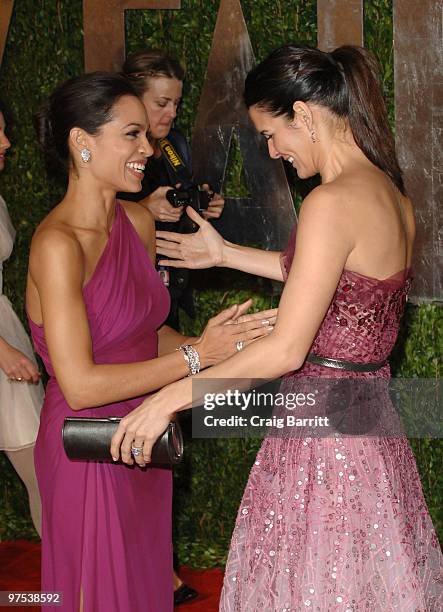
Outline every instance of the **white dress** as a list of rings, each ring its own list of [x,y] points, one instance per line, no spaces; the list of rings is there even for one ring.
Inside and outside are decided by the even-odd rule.
[[[37,385],[17,382],[10,382],[4,372],[0,368],[0,450],[13,451],[33,445],[36,439],[39,425],[39,417],[44,395],[43,387],[41,383]],[[29,339],[21,322],[15,313],[9,300],[3,293],[3,278],[2,273],[3,263],[11,254],[15,235],[15,231],[12,225],[5,202],[0,195],[0,336],[35,362],[35,357]]]

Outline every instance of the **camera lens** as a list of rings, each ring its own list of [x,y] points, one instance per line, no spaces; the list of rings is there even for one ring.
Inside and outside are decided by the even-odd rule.
[[[182,190],[171,189],[166,192],[166,198],[174,208],[176,208],[189,205],[191,201],[190,195],[188,191]]]

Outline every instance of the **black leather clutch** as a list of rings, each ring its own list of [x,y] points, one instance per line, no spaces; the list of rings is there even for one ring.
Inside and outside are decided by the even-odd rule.
[[[64,449],[69,459],[74,460],[112,461],[110,450],[111,441],[120,421],[119,417],[98,418],[66,417],[64,421],[62,433]],[[180,425],[176,422],[171,422],[166,430],[153,446],[150,465],[157,465],[178,464],[183,458],[183,439]]]

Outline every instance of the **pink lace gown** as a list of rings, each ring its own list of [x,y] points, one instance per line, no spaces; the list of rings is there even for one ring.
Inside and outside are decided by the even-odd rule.
[[[61,433],[65,416],[88,417],[123,416],[140,404],[143,398],[137,398],[74,412],[66,401],[56,379],[47,349],[43,327],[29,321],[36,350],[41,356],[50,377],[47,387],[35,452],[36,469],[41,493],[43,514],[42,555],[42,591],[62,591],[64,612],[78,612],[80,591],[82,587],[84,612],[170,612],[173,608],[171,522],[171,505],[172,487],[171,470],[155,468],[142,469],[119,464],[68,460],[64,452]],[[108,242],[92,276],[83,291],[92,341],[94,361],[98,363],[127,363],[148,360],[157,356],[157,330],[166,317],[169,309],[169,297],[138,236],[121,205],[116,203],[116,215]]]
[[[230,547],[220,606],[221,612],[364,612],[437,612],[443,609],[443,564],[441,551],[425,502],[413,454],[406,437],[266,437],[252,468],[240,507]],[[344,270],[333,299],[311,350],[317,355],[356,362],[379,362],[389,355],[395,342],[410,283],[407,271],[382,281]],[[365,378],[390,376],[389,365],[373,373],[342,372],[306,362],[302,369],[285,377],[282,387],[287,391],[301,383],[302,378],[342,377]],[[282,267],[286,278],[292,261],[295,245],[295,233],[282,257]]]

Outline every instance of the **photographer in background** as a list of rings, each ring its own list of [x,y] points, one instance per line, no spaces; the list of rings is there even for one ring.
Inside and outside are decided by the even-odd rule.
[[[141,95],[148,117],[151,140],[154,150],[154,154],[142,183],[142,189],[139,193],[125,194],[118,194],[119,199],[136,201],[149,210],[155,219],[157,229],[186,233],[193,230],[189,227],[190,220],[186,215],[182,216],[185,207],[189,202],[188,195],[193,196],[194,206],[206,219],[217,218],[222,214],[225,199],[211,191],[209,185],[202,185],[199,190],[194,184],[192,177],[192,167],[191,152],[188,142],[181,132],[172,126],[177,114],[182,95],[183,82],[185,71],[179,62],[157,49],[143,49],[128,56],[122,68],[122,72],[136,88]],[[189,286],[189,271],[167,268],[160,268],[161,276],[171,295],[171,309],[166,324],[177,330],[179,325],[179,310],[180,306],[189,316],[194,317],[192,292]]]

